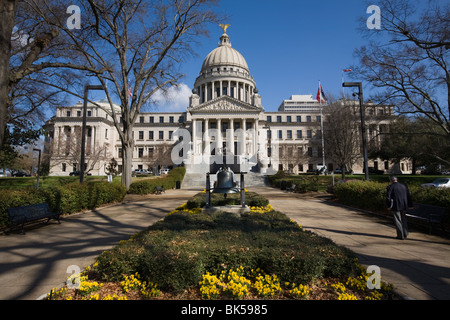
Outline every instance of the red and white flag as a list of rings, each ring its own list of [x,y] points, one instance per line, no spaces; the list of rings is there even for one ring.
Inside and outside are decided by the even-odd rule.
[[[343,72],[350,72],[353,70],[351,69],[343,69]]]
[[[320,103],[326,102],[326,98],[321,85],[319,81],[319,88],[316,96],[316,100]]]
[[[132,99],[133,97],[132,91],[130,85],[128,85],[128,94],[129,94]]]

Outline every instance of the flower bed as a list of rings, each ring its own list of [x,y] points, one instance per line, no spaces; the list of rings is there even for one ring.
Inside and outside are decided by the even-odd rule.
[[[269,204],[251,207],[250,213],[237,217],[224,212],[210,215],[202,214],[200,210],[184,204],[173,211],[165,218],[112,249],[101,254],[94,265],[83,273],[81,287],[96,288],[84,295],[81,289],[69,289],[53,290],[49,298],[56,299],[286,299],[387,299],[390,287],[384,286],[379,290],[368,290],[366,282],[369,277],[357,263],[352,252],[335,244],[330,240],[307,231],[283,214],[274,210]],[[83,281],[94,283],[87,286]]]

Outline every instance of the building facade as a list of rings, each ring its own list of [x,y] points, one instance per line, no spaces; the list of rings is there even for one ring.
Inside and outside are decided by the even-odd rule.
[[[135,143],[132,165],[134,170],[145,170],[154,171],[161,168],[184,165],[189,173],[215,172],[224,164],[234,171],[258,172],[262,174],[269,174],[282,170],[298,173],[311,172],[323,165],[324,156],[320,141],[322,132],[321,117],[321,104],[310,95],[294,95],[282,102],[277,112],[266,112],[262,105],[262,100],[245,58],[231,46],[230,39],[224,30],[217,48],[210,52],[204,61],[185,112],[161,112],[141,113],[133,128],[133,135]],[[50,153],[50,175],[66,175],[79,169],[81,131],[82,119],[82,102],[73,106],[57,108],[56,116],[46,123],[48,149]],[[119,172],[122,165],[122,150],[120,140],[112,121],[103,108],[110,108],[107,101],[98,101],[99,107],[88,104],[87,127],[86,167],[92,175],[105,175],[105,171],[112,158],[117,159]],[[393,113],[391,108],[367,104],[366,110],[369,141],[380,141],[380,132],[387,129],[392,118],[375,119],[374,115]],[[379,160],[369,162],[369,166],[380,170],[409,172],[409,162],[397,164],[383,163]],[[362,157],[352,168],[355,173],[362,173]],[[336,169],[334,162],[325,160],[329,171]]]

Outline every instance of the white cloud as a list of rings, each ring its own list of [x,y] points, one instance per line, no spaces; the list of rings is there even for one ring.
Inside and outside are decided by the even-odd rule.
[[[186,110],[189,105],[189,98],[192,94],[192,91],[186,84],[182,83],[177,86],[169,87],[165,93],[161,90],[157,91],[152,97],[152,102],[157,108],[159,112],[181,112]]]

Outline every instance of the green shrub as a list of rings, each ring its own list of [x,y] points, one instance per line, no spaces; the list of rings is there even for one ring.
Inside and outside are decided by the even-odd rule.
[[[22,190],[3,190],[0,193],[0,227],[9,226],[9,218],[7,213],[7,209],[12,207],[16,207],[42,203],[46,201],[45,196],[41,193],[37,192],[35,188],[29,188]]]
[[[226,213],[208,214],[194,214],[181,211],[170,215],[128,240],[122,242],[112,250],[103,253],[97,259],[96,272],[100,279],[112,281],[121,279],[122,274],[132,274],[137,272],[147,281],[156,282],[161,289],[166,291],[181,292],[197,285],[205,273],[219,274],[225,270],[235,269],[241,266],[246,270],[261,268],[268,273],[276,273],[282,281],[305,283],[324,276],[347,277],[354,273],[353,254],[345,248],[335,245],[332,241],[301,229],[285,215],[275,211],[265,214],[246,214],[239,217]]]
[[[385,209],[385,196],[387,184],[367,181],[353,181],[339,184],[334,187],[334,195],[341,203],[359,208],[380,211]]]
[[[227,196],[225,199],[224,194],[211,193],[210,202],[211,200],[211,206],[239,205],[240,205],[240,193],[231,194],[227,194]],[[262,207],[268,205],[269,201],[265,198],[254,192],[246,192],[245,195],[246,205],[251,206],[255,206]],[[190,209],[197,208],[201,208],[205,206],[206,202],[206,193],[202,192],[197,194],[193,197],[187,201],[187,208]]]
[[[186,171],[184,167],[179,167],[169,171],[167,176],[160,177],[155,179],[151,179],[139,181],[132,183],[129,188],[128,193],[133,194],[145,195],[154,192],[157,186],[161,186],[165,189],[172,189],[176,187],[176,181],[182,181],[184,177]]]
[[[368,210],[382,211],[386,209],[385,204],[386,189],[388,185],[387,183],[383,183],[366,181],[354,181],[350,182],[338,184],[334,188],[334,194],[338,201],[344,204]],[[413,202],[414,203],[426,204],[444,207],[447,209],[447,220],[450,215],[450,189],[424,188],[417,186],[410,186],[409,188]]]
[[[48,202],[50,208],[53,212],[68,213],[78,212],[82,210],[94,208],[104,204],[122,201],[126,193],[126,189],[119,184],[103,182],[92,182],[81,184],[76,182],[65,185],[41,188],[37,191],[34,187],[22,190],[3,190],[0,194],[0,227],[4,227],[9,225],[9,219],[7,213],[8,208]]]

